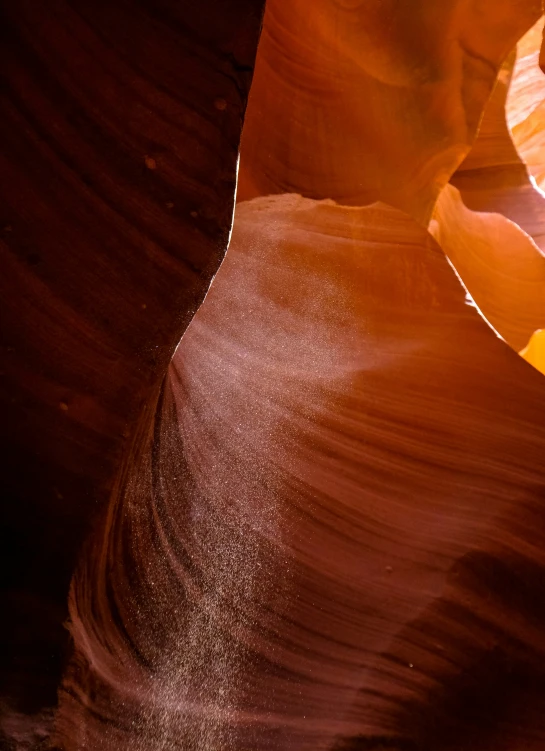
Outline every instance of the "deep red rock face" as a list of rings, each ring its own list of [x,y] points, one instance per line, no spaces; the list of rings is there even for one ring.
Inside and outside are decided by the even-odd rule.
[[[66,648],[67,591],[83,542],[104,512],[122,462],[148,420],[173,351],[203,297],[226,249],[233,210],[239,139],[261,21],[261,2],[230,1],[228,8],[212,0],[194,5],[167,1],[6,0],[0,11],[0,65],[2,73],[0,108],[0,322],[3,337],[0,377],[2,484],[2,549],[7,559],[2,569],[0,703],[2,731],[19,744],[33,726],[43,736],[43,722],[27,719],[54,705]]]
[[[7,335],[6,435],[12,435],[8,537],[20,555],[8,580],[2,730],[6,747],[80,751],[379,751],[542,751],[545,743],[545,612],[542,606],[545,538],[545,393],[539,348],[545,316],[542,195],[530,182],[524,154],[530,152],[538,176],[538,148],[518,131],[541,88],[521,84],[522,56],[507,55],[542,12],[538,1],[448,2],[269,1],[242,146],[239,197],[228,254],[206,294],[226,247],[233,209],[238,143],[257,39],[261,8],[249,2],[194,6],[157,2],[36,6],[27,0],[6,7],[5,165],[4,285]],[[512,66],[523,104],[504,115]],[[63,680],[48,655],[65,643]],[[535,28],[522,44],[536,51]]]

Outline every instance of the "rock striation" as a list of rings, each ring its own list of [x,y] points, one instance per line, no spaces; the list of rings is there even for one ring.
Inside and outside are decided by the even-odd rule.
[[[264,4],[258,0],[189,4],[171,0],[17,1],[2,6],[2,63],[0,209],[2,368],[3,549],[0,694],[0,747],[57,751],[511,751],[542,751],[545,743],[545,556],[545,390],[542,335],[545,328],[545,210],[540,186],[542,164],[541,1],[396,0],[268,0],[253,81],[252,75]]]

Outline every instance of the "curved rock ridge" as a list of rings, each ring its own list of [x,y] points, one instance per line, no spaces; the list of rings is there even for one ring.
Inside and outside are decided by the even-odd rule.
[[[456,188],[449,184],[441,193],[435,208],[430,230],[455,268],[481,312],[497,332],[517,351],[522,349],[535,330],[545,326],[545,256],[530,237],[516,224],[500,214],[473,212],[465,206]]]
[[[517,46],[517,59],[513,74],[513,79],[506,105],[507,121],[518,152],[528,168],[537,185],[542,189],[545,184],[545,86],[543,72],[540,67],[540,50],[542,45],[544,21],[543,17],[520,41]]]
[[[358,2],[295,0],[287,4],[279,0],[268,0],[258,60],[242,142],[243,158],[239,175],[239,200],[261,195],[295,192],[314,198],[331,198],[345,204],[364,205],[380,199],[401,208],[426,226],[438,193],[469,150],[501,64],[522,34],[532,26],[543,12],[539,0],[469,3],[458,0],[423,0],[417,4],[378,0]]]
[[[542,593],[545,558],[545,393],[543,377],[498,337],[471,303],[439,246],[412,218],[382,203],[359,209],[285,194],[238,204],[229,252],[205,300],[183,338],[167,373],[154,425],[120,484],[102,533],[97,535],[72,586],[71,615],[75,652],[60,695],[56,742],[63,751],[111,750],[256,751],[342,751],[385,748],[416,751],[542,749],[545,737],[545,615]]]
[[[539,64],[540,50],[542,43],[545,18],[541,17],[534,25],[518,42],[516,48],[516,61],[514,65],[513,73],[506,104],[506,116],[508,125],[511,130],[525,120],[545,98],[545,78]]]
[[[526,154],[513,134],[513,128],[525,120],[538,105],[545,89],[545,79],[538,63],[543,25],[542,17],[519,43],[516,50],[504,62],[491,97],[485,109],[477,138],[470,152],[439,196],[429,229],[447,254],[483,315],[516,351],[521,350],[535,330],[545,326],[545,200],[522,159]]]
[[[449,182],[459,190],[464,203],[469,209],[479,212],[500,213],[517,224],[534,239],[540,248],[545,248],[545,201],[543,195],[529,175],[528,169],[514,143],[506,118],[506,104],[508,93],[516,80],[512,77],[516,56],[514,51],[505,61],[483,114],[477,138],[471,150]],[[544,78],[543,73],[537,67],[537,73]]]

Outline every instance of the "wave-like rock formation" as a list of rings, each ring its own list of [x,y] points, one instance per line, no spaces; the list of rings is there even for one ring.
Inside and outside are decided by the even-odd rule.
[[[539,21],[528,33],[502,66],[490,98],[484,111],[477,138],[471,150],[449,182],[459,189],[466,207],[478,212],[499,212],[516,223],[533,238],[540,248],[545,248],[545,199],[530,176],[523,144],[514,136],[513,125],[525,118],[540,96],[542,82],[545,78],[538,65],[538,56],[543,22]]]
[[[154,448],[117,501],[103,544],[94,549],[72,592],[72,629],[77,651],[61,695],[59,731],[67,749],[309,749],[483,749],[542,748],[545,741],[545,613],[542,603],[545,527],[543,447],[545,439],[545,393],[543,377],[494,334],[474,308],[437,243],[409,217],[388,207],[349,208],[292,195],[239,204],[229,254],[171,363],[154,426]]]
[[[57,751],[514,751],[542,751],[545,745],[545,381],[541,369],[545,323],[544,196],[532,183],[518,126],[534,114],[542,91],[537,72],[541,3],[536,0],[414,0],[268,0],[241,148],[237,206],[228,255],[219,269],[231,230],[240,135],[263,7],[252,0],[181,2],[169,0],[7,1],[2,8],[3,88],[0,155],[3,363],[1,452],[6,499],[1,631],[0,747]]]
[[[474,212],[468,209],[461,200],[460,194],[451,184],[442,191],[435,208],[431,230],[466,285],[473,299],[487,320],[502,337],[517,351],[524,347],[533,333],[545,323],[545,257],[532,239],[516,224],[500,214]]]
[[[423,223],[428,222],[436,197],[469,150],[501,64],[521,36],[542,14],[541,2],[535,0],[469,3],[457,1],[418,0],[417,4],[390,0],[292,0],[268,0],[248,115],[243,136],[243,156],[239,178],[239,195],[242,200],[260,195],[295,192],[314,198],[329,198],[354,206],[382,200],[406,211]]]

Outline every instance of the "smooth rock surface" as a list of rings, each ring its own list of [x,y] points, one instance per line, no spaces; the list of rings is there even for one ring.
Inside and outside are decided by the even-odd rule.
[[[0,101],[0,406],[2,417],[0,441],[2,501],[1,546],[5,561],[2,568],[0,602],[0,743],[41,743],[44,725],[56,700],[62,666],[68,650],[67,599],[70,581],[86,537],[105,511],[115,478],[155,400],[173,351],[203,297],[225,251],[232,219],[239,141],[264,4],[254,0],[231,0],[228,10],[214,0],[197,4],[122,0],[73,1],[6,0],[0,11],[0,66],[3,74]],[[21,738],[27,716],[27,741]]]
[[[545,538],[545,393],[543,376],[500,340],[479,315],[434,239],[409,217],[385,205],[353,208],[288,195],[238,204],[231,247],[206,299],[183,338],[170,367],[147,450],[136,457],[104,527],[73,584],[71,612],[76,653],[64,682],[56,730],[60,749],[308,750],[403,749],[507,751],[517,747],[539,751],[545,740],[545,611],[542,605]]]
[[[244,130],[238,195],[240,201],[266,194],[295,192],[315,199],[330,198],[344,204],[362,205],[381,200],[405,210],[426,226],[438,193],[467,154],[476,135],[481,116],[505,57],[544,11],[538,0],[486,0],[470,4],[461,0],[422,0],[418,2],[386,0],[322,0],[318,4],[312,0],[268,0],[250,104]]]

